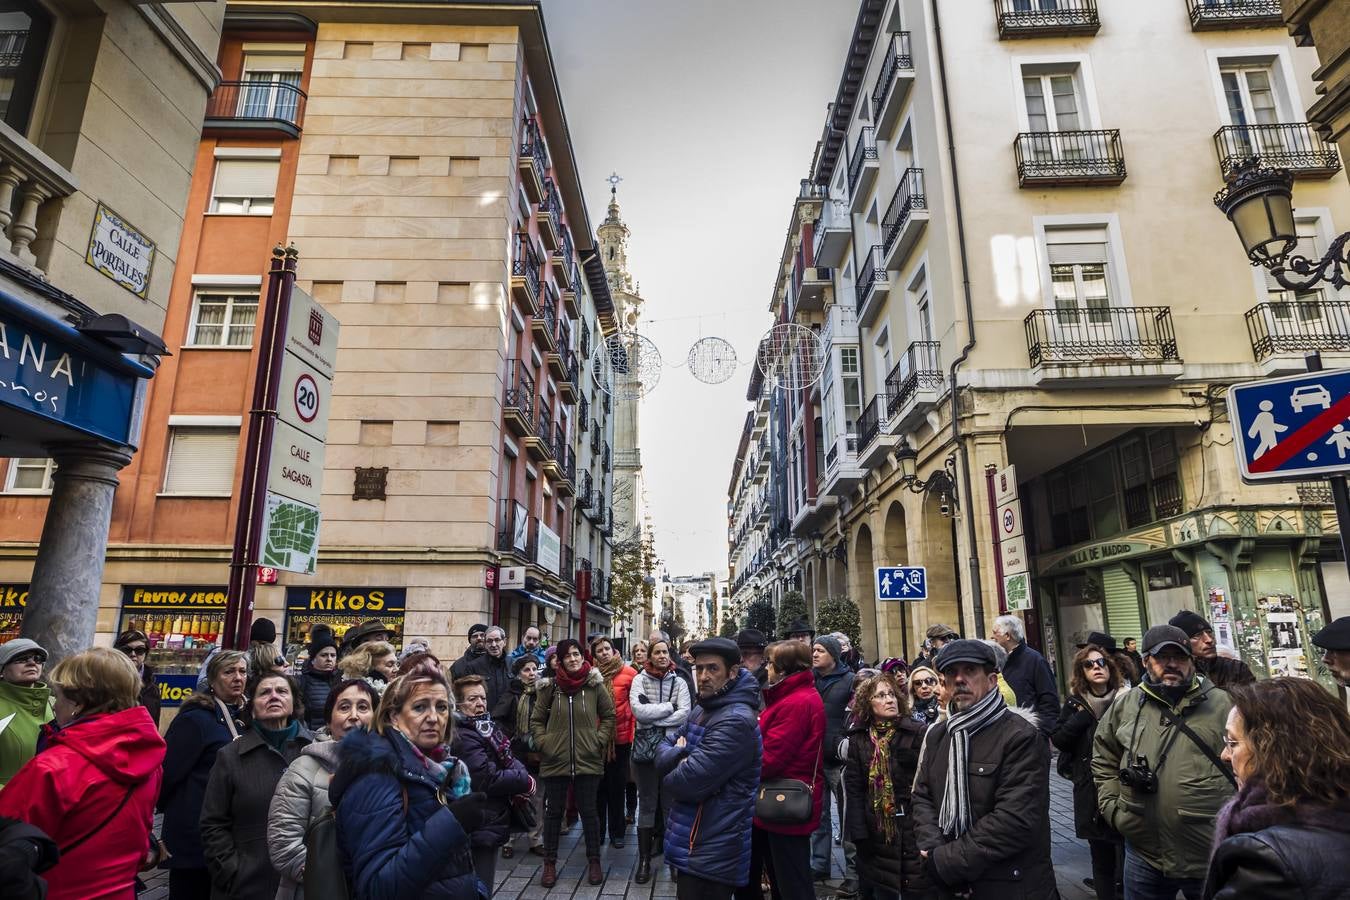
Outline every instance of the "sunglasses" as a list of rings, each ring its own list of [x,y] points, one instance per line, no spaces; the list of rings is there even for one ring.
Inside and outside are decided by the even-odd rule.
[[[148,648],[143,645],[134,645],[121,648],[125,655],[130,656],[144,656],[148,654]]]
[[[33,653],[18,656],[11,660],[9,664],[40,664],[44,661],[44,657],[39,654]]]
[[[1097,658],[1099,659],[1093,659],[1085,660],[1083,664],[1084,668],[1089,668],[1091,669],[1100,668],[1104,669],[1108,667],[1108,662],[1104,659]]]
[[[913,684],[921,686],[936,686],[938,683],[937,679],[929,677],[924,678],[919,678],[912,681]]]

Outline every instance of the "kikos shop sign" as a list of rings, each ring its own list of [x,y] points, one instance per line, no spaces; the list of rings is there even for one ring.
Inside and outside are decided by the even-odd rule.
[[[403,614],[406,604],[406,588],[355,587],[328,588],[288,587],[286,595],[286,608],[291,613],[329,613],[349,615]]]

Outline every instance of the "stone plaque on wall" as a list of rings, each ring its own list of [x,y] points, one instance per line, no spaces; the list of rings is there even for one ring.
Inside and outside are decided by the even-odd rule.
[[[360,500],[386,500],[386,494],[388,467],[355,467],[355,475],[353,499]]]

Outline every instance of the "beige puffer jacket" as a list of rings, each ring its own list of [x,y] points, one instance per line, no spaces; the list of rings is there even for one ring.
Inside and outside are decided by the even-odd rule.
[[[331,807],[327,788],[339,762],[339,743],[328,739],[308,744],[297,759],[291,763],[279,782],[269,808],[267,831],[267,844],[270,861],[282,877],[275,900],[303,900],[303,874],[306,850],[305,837],[310,825]]]

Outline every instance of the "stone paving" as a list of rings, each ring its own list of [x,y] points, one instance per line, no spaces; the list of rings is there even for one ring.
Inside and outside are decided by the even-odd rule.
[[[541,857],[528,853],[524,839],[516,841],[516,856],[511,860],[498,859],[494,897],[504,900],[535,900],[539,898],[573,898],[577,900],[631,900],[675,897],[675,885],[665,865],[654,866],[654,879],[646,885],[631,884],[637,860],[635,831],[630,825],[624,849],[605,848],[601,856],[607,879],[599,886],[586,884],[584,872],[586,864],[581,828],[578,823],[561,839],[559,854],[559,882],[550,890],[538,884]],[[1092,873],[1086,844],[1074,836],[1072,814],[1072,796],[1069,782],[1055,774],[1051,768],[1051,805],[1052,851],[1062,900],[1091,900],[1096,896],[1084,887],[1082,879]],[[167,896],[167,873],[157,872],[146,880],[148,889],[140,895],[143,900],[164,900]],[[833,869],[836,879],[818,886],[817,898],[833,898],[840,882],[843,859],[841,848],[835,846]]]

